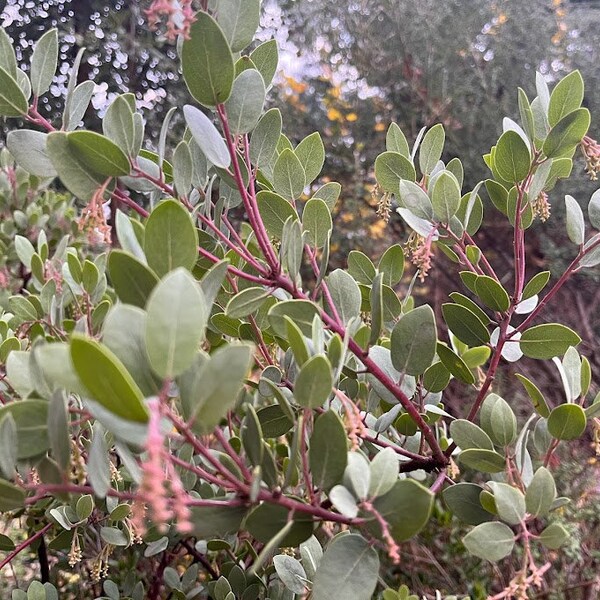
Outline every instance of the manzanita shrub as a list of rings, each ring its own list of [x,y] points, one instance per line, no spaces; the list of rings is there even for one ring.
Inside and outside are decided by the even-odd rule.
[[[570,499],[558,496],[551,468],[559,444],[579,438],[600,412],[600,402],[590,401],[591,365],[576,349],[581,337],[563,324],[545,322],[554,296],[576,272],[600,264],[600,233],[589,234],[578,201],[566,196],[567,231],[575,256],[564,273],[534,272],[527,259],[525,237],[534,220],[549,216],[548,192],[571,172],[575,152],[581,147],[593,177],[599,164],[600,148],[587,136],[591,115],[582,105],[584,86],[578,71],[567,76],[550,91],[540,75],[533,102],[519,89],[520,125],[507,118],[498,144],[485,156],[491,178],[465,193],[461,161],[441,162],[445,134],[441,124],[422,131],[411,147],[397,124],[389,127],[386,149],[374,163],[380,214],[389,219],[394,208],[412,232],[404,247],[395,239],[376,264],[359,250],[349,253],[346,269],[328,270],[333,210],[341,190],[335,181],[316,186],[326,155],[318,132],[293,145],[283,133],[280,111],[263,109],[279,58],[275,40],[254,44],[260,0],[218,0],[193,15],[188,2],[167,31],[180,34],[178,49],[191,104],[172,108],[155,152],[144,148],[144,122],[131,93],[116,97],[104,115],[101,133],[81,128],[94,84],[76,82],[81,53],[73,66],[61,118],[52,123],[38,112],[39,98],[48,91],[55,73],[59,43],[54,29],[44,34],[35,46],[28,74],[19,68],[8,35],[0,29],[0,114],[24,125],[8,133],[2,166],[28,186],[63,185],[78,201],[80,238],[15,235],[13,247],[26,275],[21,292],[9,298],[1,315],[0,510],[11,527],[0,539],[2,578],[9,579],[8,564],[37,550],[42,572],[11,593],[14,599],[67,597],[74,580],[85,598],[343,599],[350,600],[417,598],[393,574],[404,544],[426,526],[436,503],[473,528],[461,540],[471,555],[490,561],[514,561],[516,575],[507,587],[488,590],[494,599],[528,597],[528,590],[542,586],[551,555],[568,536],[552,515]],[[511,398],[503,398],[494,378],[504,362],[517,363],[524,357],[556,363],[558,385],[547,399],[533,380],[517,375],[532,403],[529,417],[518,423]],[[476,244],[485,209],[514,227],[506,248],[513,256],[512,269],[499,271]],[[456,275],[456,286],[438,316],[412,294],[432,266],[432,254]],[[173,149],[166,144],[173,112],[182,114],[188,128]],[[464,399],[459,415],[444,408],[444,391],[452,380]],[[587,210],[591,226],[600,228],[600,194],[594,194]],[[399,293],[407,253],[418,270]],[[31,194],[20,212],[34,211],[41,196]],[[466,581],[453,593],[468,594],[471,582]]]

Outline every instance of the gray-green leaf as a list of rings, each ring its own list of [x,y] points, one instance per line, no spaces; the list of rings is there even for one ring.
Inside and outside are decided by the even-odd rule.
[[[391,338],[391,356],[393,365],[397,370],[410,375],[421,375],[432,362],[436,352],[437,336],[434,312],[428,305],[423,305],[402,316],[392,331]]]
[[[203,337],[209,314],[203,295],[197,283],[188,271],[180,268],[165,276],[153,291],[148,301],[147,309],[148,315],[146,326],[146,350],[153,369],[162,379],[171,378],[183,372],[191,365]]]

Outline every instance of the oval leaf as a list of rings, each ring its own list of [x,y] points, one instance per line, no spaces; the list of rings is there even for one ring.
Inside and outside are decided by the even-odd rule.
[[[437,337],[434,313],[430,306],[424,305],[402,316],[392,331],[391,338],[391,356],[393,365],[397,370],[410,375],[420,375],[431,365],[436,351]]]
[[[204,336],[205,328],[209,315],[205,300],[199,286],[190,273],[183,269],[178,269],[164,277],[149,297],[147,308],[148,316],[146,326],[146,349],[152,367],[157,374],[164,379],[173,377],[184,372],[192,363]]]
[[[217,23],[208,13],[200,11],[196,15],[196,21],[191,25],[189,38],[183,42],[181,53],[182,70],[185,81],[192,96],[201,104],[208,106],[215,106],[226,101],[230,95],[234,78],[235,69],[232,53],[226,37]]]
[[[139,422],[147,422],[148,414],[143,402],[143,394],[129,373],[118,358],[106,347],[93,340],[84,337],[80,335],[74,335],[70,344],[71,357],[76,372],[84,386],[89,390],[91,397],[116,415],[124,419]]]

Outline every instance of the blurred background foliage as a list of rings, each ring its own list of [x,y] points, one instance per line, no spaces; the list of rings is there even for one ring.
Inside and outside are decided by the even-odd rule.
[[[502,117],[518,120],[517,87],[523,87],[531,99],[534,95],[535,71],[540,71],[550,84],[575,68],[581,69],[586,85],[585,105],[592,111],[591,137],[600,138],[600,0],[302,0],[263,0],[262,40],[276,36],[283,47],[279,74],[268,101],[282,110],[289,138],[296,142],[317,129],[323,136],[327,152],[326,175],[344,186],[336,211],[337,226],[333,247],[334,262],[344,264],[349,250],[358,248],[375,257],[392,242],[407,240],[401,221],[393,215],[389,224],[378,218],[372,193],[374,158],[385,148],[385,134],[390,121],[396,121],[411,141],[422,127],[442,122],[446,131],[446,162],[457,155],[465,167],[465,192],[488,175],[482,158],[502,132]],[[87,48],[79,78],[97,81],[91,106],[85,119],[88,128],[99,128],[98,116],[118,92],[134,91],[145,117],[147,138],[155,144],[168,109],[191,100],[178,72],[175,46],[148,28],[144,12],[150,3],[142,0],[7,0],[0,12],[0,22],[17,43],[20,60],[27,65],[33,43],[49,27],[58,26],[61,40],[59,74],[39,110],[48,117],[58,114],[72,62],[81,47]],[[569,553],[557,559],[553,589],[536,596],[547,600],[599,598],[598,571],[600,548],[598,533],[600,476],[593,443],[589,438],[563,458],[564,485],[580,493],[580,502],[569,508],[583,524]],[[421,537],[406,549],[405,565],[398,567],[399,582],[412,580],[415,591],[438,588],[483,599],[487,581],[500,575],[510,580],[511,573],[500,574],[465,556],[459,545],[442,545],[433,554]],[[552,218],[544,226],[534,225],[529,236],[530,278],[536,270],[550,269],[556,277],[576,253],[565,234],[563,200],[566,190],[585,205],[598,185],[585,175],[583,158],[577,158],[572,179],[551,192]],[[36,195],[36,209],[25,206],[12,183],[0,189],[0,212],[5,223],[0,230],[0,244],[9,249],[12,230],[29,231],[34,242],[42,221],[52,227],[57,239],[70,229],[71,199],[45,191]],[[596,381],[600,375],[600,286],[587,275],[579,274],[554,305],[552,319],[577,327],[584,339],[580,349],[591,361]],[[476,241],[510,280],[510,258],[499,249],[512,230],[486,198],[486,222]],[[417,291],[438,307],[446,300],[456,267],[438,252],[434,271]],[[517,406],[522,394],[509,365],[499,375],[496,387]],[[546,364],[546,397],[562,394],[558,372]],[[464,400],[450,392],[446,404],[458,408]],[[181,115],[174,120],[173,135],[181,135]],[[440,507],[437,518],[442,522],[449,517]],[[414,579],[426,572],[430,580]],[[430,567],[414,569],[415,562]],[[10,265],[1,264],[5,276]]]

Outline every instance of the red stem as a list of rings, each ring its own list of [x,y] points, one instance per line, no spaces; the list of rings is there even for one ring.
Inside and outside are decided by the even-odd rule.
[[[17,546],[0,564],[0,570],[9,563],[22,551],[44,535],[50,528],[54,526],[54,523],[48,523],[48,524]]]
[[[267,261],[273,270],[279,269],[279,263],[274,251],[270,243],[268,235],[258,214],[255,195],[249,195],[243,180],[237,153],[233,141],[233,137],[231,133],[225,108],[223,104],[217,105],[217,112],[221,121],[234,172],[234,176],[238,189],[247,212],[250,223],[255,232],[260,247]]]

